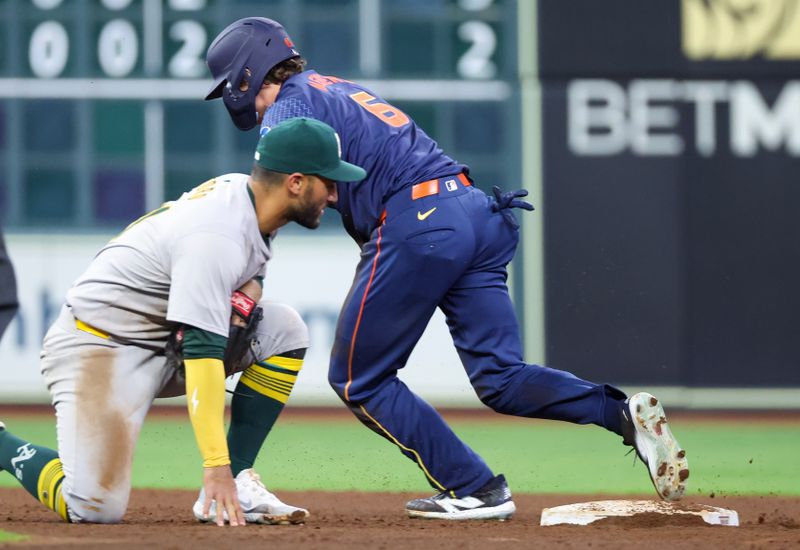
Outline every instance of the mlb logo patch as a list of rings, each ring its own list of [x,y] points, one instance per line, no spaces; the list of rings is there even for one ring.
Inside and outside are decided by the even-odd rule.
[[[457,184],[455,180],[454,179],[450,179],[450,180],[445,181],[445,185],[448,191],[453,191],[457,189]]]

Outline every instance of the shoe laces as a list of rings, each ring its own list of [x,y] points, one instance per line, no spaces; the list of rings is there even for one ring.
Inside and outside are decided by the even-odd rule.
[[[453,497],[450,493],[445,491],[446,492],[441,492],[434,495],[424,500],[438,501],[441,500],[452,499]]]
[[[246,480],[244,484],[249,490],[257,492],[264,493],[271,498],[275,496],[269,491],[261,480],[261,476],[252,469],[248,469],[248,475],[244,476]]]
[[[245,476],[246,480],[245,486],[246,485],[254,488],[266,490],[265,486],[261,479],[260,475],[252,469],[247,470],[245,471],[249,474]]]

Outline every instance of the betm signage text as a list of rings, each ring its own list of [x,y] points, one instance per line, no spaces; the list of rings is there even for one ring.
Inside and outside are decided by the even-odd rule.
[[[577,79],[569,82],[567,92],[568,144],[572,153],[579,156],[608,156],[629,153],[639,156],[677,156],[692,148],[701,156],[711,157],[725,147],[737,157],[751,157],[765,151],[784,152],[791,156],[800,156],[800,81],[786,81],[774,101],[768,101],[753,82],[747,81],[648,79],[634,79],[624,85],[616,81],[603,79]],[[718,136],[727,132],[728,143],[718,143]],[[685,121],[680,118],[682,114],[691,118]],[[717,115],[727,111],[727,118]]]

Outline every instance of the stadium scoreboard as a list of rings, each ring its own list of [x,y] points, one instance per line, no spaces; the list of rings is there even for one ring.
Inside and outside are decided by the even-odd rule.
[[[268,16],[282,22],[312,69],[366,83],[409,114],[451,154],[474,167],[475,175],[489,186],[520,161],[515,146],[514,88],[508,82],[516,77],[516,3],[509,0],[305,0],[301,1],[143,0],[0,0],[0,214],[6,226],[21,228],[41,226],[86,228],[116,226],[218,173],[248,170],[256,135],[235,130],[221,105],[202,101],[211,79],[204,64],[207,47],[219,31],[240,17]]]

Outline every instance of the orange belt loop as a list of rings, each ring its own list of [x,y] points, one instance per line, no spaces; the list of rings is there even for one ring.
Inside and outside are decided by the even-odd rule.
[[[415,200],[439,193],[439,188],[438,179],[433,179],[416,184],[412,188],[412,200]]]
[[[430,180],[419,183],[412,186],[412,201],[439,193],[439,179],[433,179],[435,180]],[[463,172],[457,175],[457,179],[466,187],[472,186],[466,175]]]

